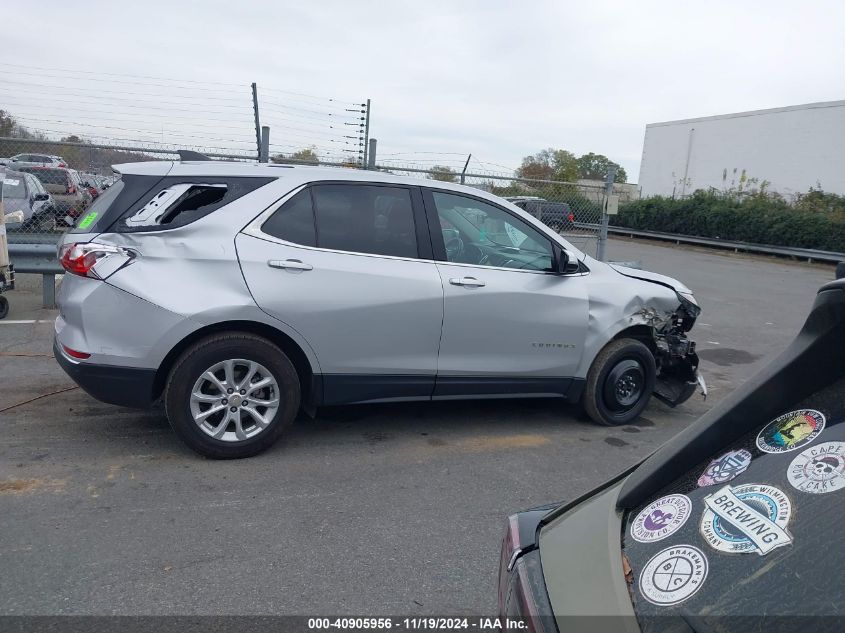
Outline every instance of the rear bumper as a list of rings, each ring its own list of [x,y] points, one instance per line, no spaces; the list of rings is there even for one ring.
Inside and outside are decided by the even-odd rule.
[[[69,358],[60,349],[58,341],[54,339],[53,352],[57,361],[62,368],[83,390],[96,399],[106,403],[135,408],[149,408],[153,402],[153,388],[156,371],[149,369],[92,364],[76,361]]]

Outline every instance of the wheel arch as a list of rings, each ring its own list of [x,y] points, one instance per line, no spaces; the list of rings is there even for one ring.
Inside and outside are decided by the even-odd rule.
[[[304,350],[294,339],[280,330],[268,324],[252,321],[231,320],[215,323],[195,330],[178,342],[167,354],[159,366],[153,384],[153,401],[157,400],[162,396],[167,379],[178,357],[190,346],[196,342],[211,335],[223,332],[245,332],[265,338],[279,347],[287,355],[294,367],[299,378],[303,405],[316,403],[321,397],[319,381],[315,380],[316,372]]]
[[[642,324],[638,324],[623,329],[616,333],[608,342],[621,339],[628,338],[636,340],[647,346],[653,355],[656,351],[656,346],[654,338],[654,328],[650,326]]]

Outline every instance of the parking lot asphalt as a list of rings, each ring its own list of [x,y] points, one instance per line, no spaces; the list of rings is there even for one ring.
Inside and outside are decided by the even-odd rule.
[[[360,406],[320,410],[317,419],[299,418],[289,434],[268,452],[249,460],[217,462],[198,457],[178,443],[161,411],[135,411],[101,404],[74,387],[50,356],[53,311],[40,309],[39,279],[21,274],[20,289],[8,294],[12,309],[0,332],[0,614],[490,614],[495,611],[498,554],[506,516],[513,511],[579,495],[647,455],[730,392],[787,345],[802,324],[818,287],[833,278],[833,267],[638,241],[610,240],[609,259],[641,262],[644,268],[677,277],[693,289],[704,310],[691,336],[697,341],[711,395],[705,403],[698,397],[674,411],[654,401],[635,425],[610,429],[591,424],[576,408],[554,400],[458,402]]]

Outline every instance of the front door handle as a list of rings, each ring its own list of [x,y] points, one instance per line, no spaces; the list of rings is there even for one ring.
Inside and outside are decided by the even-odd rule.
[[[285,260],[270,260],[267,262],[268,266],[275,268],[295,270],[308,271],[312,270],[314,266],[295,259],[289,259]]]
[[[482,287],[486,285],[486,283],[473,277],[465,277],[461,278],[452,278],[449,280],[450,284],[459,286],[470,287]]]

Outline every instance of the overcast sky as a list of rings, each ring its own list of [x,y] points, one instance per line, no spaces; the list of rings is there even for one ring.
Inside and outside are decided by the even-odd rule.
[[[290,107],[322,103],[279,91],[338,98],[350,102],[372,99],[371,135],[379,139],[379,156],[418,162],[451,159],[470,153],[493,169],[518,166],[522,157],[545,147],[605,154],[624,165],[632,182],[637,178],[646,123],[844,98],[845,2],[657,2],[471,1],[293,2],[207,1],[81,2],[41,0],[6,6],[0,60],[0,106],[29,118],[28,126],[64,132],[86,130],[128,138],[142,138],[139,130],[156,129],[162,141],[177,127],[186,136],[217,136],[224,147],[236,141],[246,146],[253,141],[247,87],[254,80],[269,104],[264,121],[272,126],[271,138],[280,149],[310,144],[308,115],[284,119]],[[166,103],[184,105],[173,113],[137,106],[158,95],[177,94]],[[189,79],[197,83],[151,85],[137,76]],[[109,99],[91,100],[99,86]],[[104,74],[65,73],[68,69]]]

